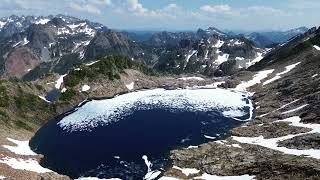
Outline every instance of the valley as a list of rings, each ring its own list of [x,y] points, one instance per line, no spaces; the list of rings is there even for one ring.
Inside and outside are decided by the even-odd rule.
[[[282,33],[259,33],[264,38],[255,38],[253,33],[243,35],[230,32],[224,32],[213,27],[193,32],[155,32],[145,40],[134,39],[126,32],[114,31],[101,24],[62,15],[44,17],[14,16],[1,19],[0,38],[0,78],[0,177],[11,179],[66,179],[98,176],[100,170],[100,178],[142,179],[236,179],[316,179],[320,176],[319,123],[320,111],[319,102],[320,32],[319,28],[299,28]],[[98,149],[91,152],[97,155],[93,159],[101,159],[107,153],[111,154],[108,161],[117,163],[98,168],[97,161],[90,163],[90,167],[80,167],[82,162],[91,161],[86,155],[91,149],[84,144],[91,144]],[[128,169],[122,169],[121,159],[126,156],[135,160]],[[118,144],[129,139],[141,145],[130,149],[130,146]],[[97,151],[109,148],[108,144],[101,144],[100,139],[104,139],[114,147],[113,152]],[[130,134],[130,128],[153,136]],[[191,133],[190,143],[180,143],[189,135],[191,130],[198,131]],[[20,23],[24,25],[14,31],[7,27]],[[86,170],[80,173],[73,169],[75,165]],[[157,115],[156,122],[151,123],[145,119],[150,120]],[[59,160],[52,157],[65,153]],[[84,148],[77,155],[73,154],[77,149]],[[165,158],[165,165],[156,160]],[[118,121],[122,115],[130,118]],[[139,155],[129,154],[128,148]],[[131,176],[130,172],[137,172],[138,176]],[[120,172],[128,176],[117,177]],[[168,136],[158,136],[166,131]],[[111,133],[101,136],[105,130]],[[144,136],[150,144],[144,144]],[[59,167],[58,161],[66,166]],[[43,142],[48,143],[38,149]],[[268,37],[269,40],[257,41]],[[120,141],[113,141],[118,136]],[[172,140],[169,144],[164,139]],[[95,172],[87,172],[91,168]],[[214,119],[213,124],[207,123]],[[236,106],[238,100],[241,106]],[[76,159],[73,164],[67,164]],[[171,124],[173,129],[169,131]],[[62,161],[68,158],[72,160]],[[114,129],[110,128],[119,125]]]

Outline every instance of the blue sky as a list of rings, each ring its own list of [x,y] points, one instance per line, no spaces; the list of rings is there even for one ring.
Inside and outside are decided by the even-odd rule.
[[[320,0],[0,0],[0,17],[8,16],[12,14],[27,15],[66,14],[99,22],[104,24],[111,28],[118,29],[153,30],[194,30],[198,28],[204,28],[212,26],[222,29],[237,30],[283,30],[303,26],[311,27],[320,25]]]

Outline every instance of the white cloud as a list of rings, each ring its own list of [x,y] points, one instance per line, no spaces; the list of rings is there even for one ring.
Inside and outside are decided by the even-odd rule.
[[[101,13],[100,6],[104,5],[108,6],[112,5],[112,1],[110,0],[92,0],[88,1],[80,2],[76,1],[72,1],[69,3],[70,7],[71,8],[77,11],[87,12],[90,13],[100,15]]]
[[[272,8],[273,7],[259,6],[251,6],[247,8],[249,14],[250,13],[262,15],[282,15],[286,14],[286,13],[278,9]]]
[[[180,9],[176,4],[169,4],[165,7],[158,9],[153,10],[146,8],[137,0],[127,0],[127,2],[128,10],[136,15],[141,16],[142,16],[145,18],[175,18]]]
[[[27,0],[29,1],[23,0],[2,0],[1,4],[4,6],[10,6],[15,7],[19,9],[23,9],[27,10],[34,9],[39,9],[37,10],[45,9],[47,7],[57,6],[52,1],[36,0]]]
[[[290,4],[289,3],[289,7],[297,9],[315,9],[320,8],[320,2],[303,1],[302,1],[296,1],[294,2]]]
[[[71,8],[78,11],[80,11],[96,14],[101,14],[101,12],[95,5],[91,4],[79,4],[72,2],[71,1],[70,6]]]
[[[145,8],[144,8],[142,4],[137,1],[139,0],[128,0],[128,2],[129,10],[138,14],[142,15],[148,12],[149,10]]]
[[[214,13],[230,13],[232,10],[231,6],[230,6],[227,4],[224,4],[220,5],[205,5],[200,7],[200,11],[201,10],[205,12]]]

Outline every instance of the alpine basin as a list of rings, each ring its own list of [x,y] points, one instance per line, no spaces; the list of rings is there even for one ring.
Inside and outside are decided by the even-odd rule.
[[[67,175],[73,178],[86,177],[133,179],[142,179],[151,170],[163,170],[170,162],[168,158],[170,150],[177,148],[185,148],[198,145],[214,139],[225,139],[228,135],[228,130],[252,118],[253,110],[252,102],[246,93],[229,90],[217,89],[185,89],[175,90],[155,89],[124,94],[110,99],[89,101],[71,111],[51,120],[37,132],[30,142],[30,146],[38,153],[44,155],[42,165],[59,173]],[[147,157],[152,164],[151,168],[148,168],[145,161],[142,157]]]

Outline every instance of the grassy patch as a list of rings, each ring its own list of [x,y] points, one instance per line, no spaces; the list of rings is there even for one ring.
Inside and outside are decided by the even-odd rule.
[[[8,97],[6,88],[4,86],[0,86],[0,107],[7,107],[9,105],[8,100],[9,102],[9,97]]]
[[[14,99],[15,103],[18,108],[18,109],[23,110],[37,110],[46,109],[48,106],[49,105],[38,97],[32,94],[20,92],[19,95],[14,97]]]
[[[9,118],[9,117],[5,111],[0,110],[0,120],[4,122],[8,122]]]
[[[72,89],[68,89],[66,92],[62,93],[59,99],[63,101],[68,101],[72,99],[76,94],[76,91]]]
[[[103,76],[103,78],[108,78],[109,80],[113,80],[120,79],[120,75],[122,72],[123,74],[125,69],[134,69],[138,70],[147,75],[151,75],[154,76],[158,74],[154,71],[154,70],[133,61],[127,57],[121,56],[108,56],[103,58],[98,62],[90,66],[78,65],[77,68],[70,71],[64,82],[66,86],[71,87],[73,87],[79,84],[82,79],[86,78],[90,81],[93,81],[100,76]]]
[[[21,129],[24,129],[29,131],[33,131],[33,128],[26,123],[20,120],[14,122],[17,127]]]

